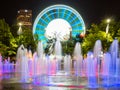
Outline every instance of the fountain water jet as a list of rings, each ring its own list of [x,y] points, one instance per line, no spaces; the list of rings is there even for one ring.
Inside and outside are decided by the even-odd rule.
[[[74,59],[76,60],[74,65],[75,67],[74,66],[75,71],[75,75],[80,76],[82,76],[82,67],[83,59],[81,51],[81,46],[79,42],[77,42],[75,46],[74,53]]]
[[[55,44],[54,50],[54,54],[57,61],[56,63],[57,65],[57,72],[61,71],[62,68],[61,67],[62,54],[62,48],[61,44],[59,40],[57,40]]]
[[[69,55],[65,55],[64,60],[64,70],[66,74],[66,75],[70,75],[71,73],[71,63],[72,65],[71,60],[71,56]]]
[[[37,52],[34,53],[33,57],[33,61],[34,65],[33,63],[34,71],[34,82],[40,83],[43,82],[41,80],[42,75],[44,71],[44,69],[46,70],[46,68],[45,69],[44,67],[44,54],[43,45],[41,41],[39,41],[38,44],[37,48]],[[41,81],[41,82],[40,82],[40,81]]]
[[[25,47],[24,51],[24,55],[22,56],[21,67],[22,67],[21,70],[21,81],[27,83],[25,82],[29,82],[29,72],[28,59],[27,55],[28,55],[27,49]]]
[[[110,51],[112,62],[112,64],[110,70],[111,68],[111,73],[112,77],[111,78],[113,82],[112,84],[120,85],[120,76],[119,78],[120,74],[120,63],[119,50],[119,46],[118,41],[116,38],[112,43],[110,47]]]
[[[103,64],[102,67],[103,65],[102,70],[102,75],[103,81],[102,82],[103,86],[111,86],[111,82],[113,81],[110,81],[112,77],[110,76],[112,76],[110,70],[111,72],[111,68],[110,68],[112,64],[112,61],[110,53],[106,52],[103,57],[104,58],[102,64]]]
[[[88,87],[96,87],[97,85],[96,71],[96,61],[94,60],[93,53],[92,52],[88,52],[87,57],[86,61],[87,59],[87,73],[88,83]]]
[[[0,77],[2,75],[3,69],[2,57],[1,52],[0,54]]]

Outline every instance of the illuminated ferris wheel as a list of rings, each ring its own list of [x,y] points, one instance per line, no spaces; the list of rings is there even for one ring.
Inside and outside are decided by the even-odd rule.
[[[45,47],[47,43],[46,43],[48,39],[52,39],[53,38],[58,37],[62,40],[65,41],[65,39],[68,40],[71,33],[72,38],[75,38],[77,34],[84,33],[85,33],[85,25],[83,20],[80,14],[74,9],[68,6],[64,5],[60,5],[62,4],[58,5],[53,5],[46,8],[41,12],[40,12],[35,21],[33,27],[33,33],[34,37],[36,36],[38,37],[34,39],[41,40],[43,43]],[[62,27],[63,25],[63,29]]]

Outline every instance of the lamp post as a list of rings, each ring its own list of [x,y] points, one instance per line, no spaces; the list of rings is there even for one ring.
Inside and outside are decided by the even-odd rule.
[[[18,23],[19,28],[17,32],[17,33],[19,36],[19,46],[20,44],[20,36],[22,33],[22,23],[20,23],[22,22]]]
[[[108,41],[108,36],[109,28],[109,24],[111,20],[112,19],[108,19],[106,20],[107,24],[106,29],[106,33],[107,43]]]

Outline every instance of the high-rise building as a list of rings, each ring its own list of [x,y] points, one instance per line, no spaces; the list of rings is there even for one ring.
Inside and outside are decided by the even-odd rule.
[[[31,29],[32,29],[32,10],[26,10],[22,9],[18,11],[17,16],[17,23],[22,23],[22,25],[23,25]]]

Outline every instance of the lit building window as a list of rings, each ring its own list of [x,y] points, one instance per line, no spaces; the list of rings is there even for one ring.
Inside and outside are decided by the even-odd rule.
[[[17,16],[17,20],[18,24],[20,22],[22,22],[23,26],[25,26],[31,29],[32,29],[32,10],[28,10],[24,9],[26,10],[19,10]],[[29,23],[31,24],[28,24]]]
[[[28,10],[25,10],[25,12],[28,12]]]

